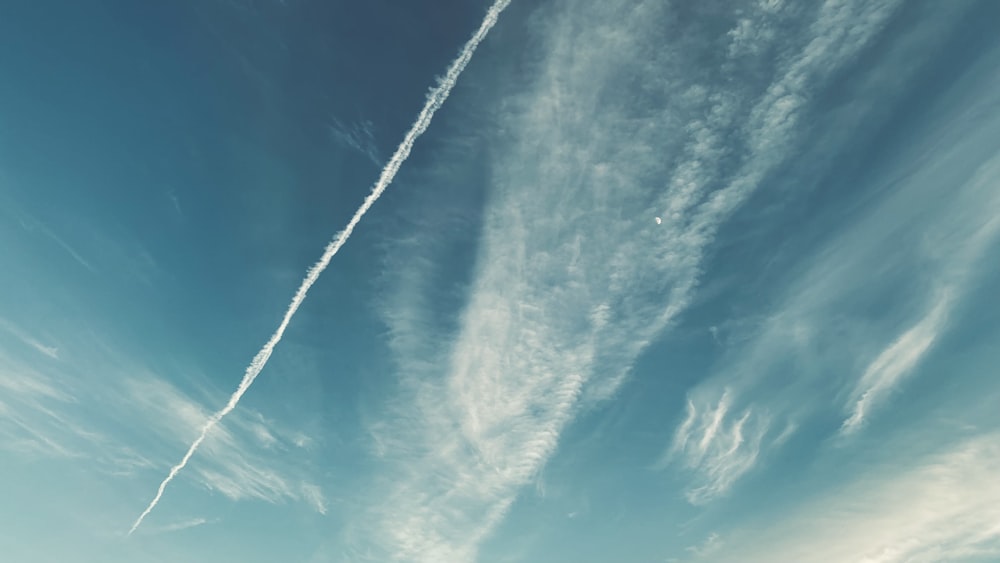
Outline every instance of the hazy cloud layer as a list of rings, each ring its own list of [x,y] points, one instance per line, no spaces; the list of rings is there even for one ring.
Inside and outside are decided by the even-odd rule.
[[[414,335],[435,333],[420,297],[411,292],[420,285],[420,262],[387,317],[399,351],[404,378],[421,378],[399,420],[374,425],[379,450],[401,464],[387,497],[375,501],[370,537],[387,558],[418,561],[468,561],[555,450],[562,432],[582,404],[612,396],[638,355],[689,303],[707,253],[720,224],[793,152],[801,116],[810,111],[810,95],[878,33],[898,2],[829,1],[807,14],[775,2],[755,3],[718,35],[698,26],[690,28],[661,2],[618,1],[559,3],[542,10],[532,28],[542,52],[527,90],[502,101],[497,117],[506,141],[491,148],[492,183],[479,242],[473,282],[446,357],[430,368],[427,356],[407,357],[407,351],[428,349]],[[730,420],[716,436],[728,440],[689,465],[717,473],[696,497],[724,488],[751,463],[761,429],[749,416]],[[794,20],[803,31],[789,34],[768,31]],[[713,58],[713,65],[694,67],[694,55]],[[735,446],[741,459],[726,458]],[[739,82],[724,76],[738,72]]]
[[[796,428],[803,422],[831,412],[830,397],[842,402],[831,407],[842,415],[841,438],[856,434],[901,392],[947,333],[983,271],[989,271],[987,256],[995,249],[1000,231],[1000,156],[996,135],[1000,122],[987,110],[998,101],[994,94],[968,101],[968,92],[994,89],[997,78],[984,74],[996,55],[983,61],[941,101],[935,111],[916,128],[922,142],[909,146],[872,172],[870,190],[878,192],[856,216],[801,260],[787,286],[778,291],[777,304],[754,322],[741,326],[714,374],[691,391],[692,400],[709,405],[726,401],[739,406],[739,412],[767,412],[777,428]],[[705,467],[695,467],[692,491],[704,486],[712,473]],[[763,451],[781,445],[788,435],[775,432],[764,437]],[[690,418],[681,422],[677,433],[689,426]]]

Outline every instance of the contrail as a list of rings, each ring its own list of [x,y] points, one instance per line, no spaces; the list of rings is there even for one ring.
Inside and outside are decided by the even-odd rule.
[[[310,268],[290,304],[279,326],[248,366],[241,382],[224,407],[210,416],[203,426],[199,435],[178,464],[172,467],[165,479],[161,482],[154,498],[128,531],[129,536],[138,528],[144,519],[158,504],[167,486],[186,465],[214,427],[233,410],[264,367],[293,317],[304,300],[309,290],[350,236],[358,223],[391,183],[403,163],[408,157],[417,138],[427,130],[435,114],[442,106],[479,45],[497,22],[501,12],[509,5],[510,0],[496,0],[487,13],[480,27],[464,46],[437,85],[428,94],[426,103],[412,126],[381,173],[369,194],[344,229],[332,238],[318,262]]]

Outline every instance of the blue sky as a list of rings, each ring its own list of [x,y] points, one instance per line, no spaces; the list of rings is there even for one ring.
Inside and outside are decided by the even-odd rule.
[[[107,562],[214,561],[383,562],[987,562],[999,559],[1000,372],[1000,41],[995,32],[1000,6],[988,0],[849,0],[692,2],[659,0],[536,0],[488,1],[211,0],[166,2],[5,0],[0,7],[0,539],[3,560]],[[355,214],[382,174],[385,189],[317,279],[257,377],[217,426],[204,426],[231,399],[251,361],[275,332],[308,271]],[[166,476],[206,427],[206,438],[132,534],[128,534]],[[428,128],[407,154],[398,148],[422,116]],[[422,113],[431,91],[448,97],[436,114]],[[467,41],[478,31],[485,39],[473,53]]]

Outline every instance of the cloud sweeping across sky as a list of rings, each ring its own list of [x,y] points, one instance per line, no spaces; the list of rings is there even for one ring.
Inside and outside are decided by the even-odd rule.
[[[759,454],[761,441],[769,429],[769,422],[767,418],[748,409],[740,413],[730,413],[730,398],[725,391],[716,405],[706,405],[699,408],[689,400],[687,416],[677,431],[671,448],[663,460],[668,463],[677,459],[688,469],[699,473],[701,482],[686,492],[686,497],[692,504],[702,504],[726,492],[740,476],[754,466]]]
[[[388,187],[409,155],[417,138],[427,130],[434,115],[447,99],[458,78],[470,60],[476,49],[496,23],[501,12],[509,4],[509,0],[499,0],[489,9],[482,24],[462,49],[437,86],[428,93],[427,102],[394,154],[380,174],[370,193],[345,227],[334,236],[315,265],[311,267],[292,300],[278,327],[262,348],[253,358],[236,390],[223,408],[207,417],[198,435],[178,464],[174,465],[159,486],[155,495],[146,508],[137,518],[128,533],[133,533],[161,499],[166,487],[187,464],[210,433],[226,416],[236,408],[240,400],[264,368],[291,321],[313,285],[348,239],[362,218]]]
[[[736,26],[717,37],[728,42],[720,68],[753,63],[755,53],[785,53],[778,64],[737,84],[718,77],[692,75],[683,57],[703,46],[676,41],[687,49],[656,49],[663,30],[678,26],[677,14],[660,3],[603,2],[553,6],[539,19],[540,60],[525,93],[515,95],[496,119],[511,133],[492,152],[492,187],[479,237],[476,265],[457,329],[439,366],[443,379],[418,386],[404,424],[417,429],[400,475],[384,503],[378,533],[390,556],[403,560],[472,560],[480,543],[556,450],[560,435],[583,404],[612,396],[641,352],[688,304],[701,276],[704,256],[720,224],[793,154],[800,117],[811,108],[810,94],[875,38],[897,5],[893,2],[826,2],[804,17],[801,34],[748,34],[784,16],[776,3],[756,4]],[[685,463],[710,473],[704,485],[689,494],[700,501],[722,491],[752,464],[768,421],[752,412],[737,413],[723,424],[728,406],[725,398],[703,415],[697,445],[677,447],[692,457]],[[409,324],[429,313],[390,311],[389,320],[408,323],[392,332],[412,334],[422,330]],[[425,355],[413,359],[421,372]],[[663,98],[666,90],[680,94],[675,98]]]
[[[925,252],[938,260],[938,272],[932,273],[932,293],[927,311],[914,325],[908,328],[879,353],[865,369],[852,396],[854,402],[851,414],[844,422],[843,430],[848,433],[855,431],[864,422],[867,412],[895,387],[914,369],[946,328],[947,316],[957,298],[966,292],[970,277],[976,274],[976,263],[981,260],[985,251],[995,244],[997,236],[1000,232],[1000,199],[996,177],[1000,170],[1000,155],[996,155],[979,167],[967,184],[949,194],[956,200],[950,213],[944,215],[951,221],[935,225],[923,224]]]
[[[989,469],[998,462],[997,434],[986,434],[960,442],[938,454],[917,460],[906,470],[898,472],[893,468],[887,475],[882,468],[872,468],[869,475],[804,503],[779,520],[743,532],[737,537],[720,539],[718,547],[701,560],[722,561],[862,561],[868,563],[955,561],[986,561],[1000,554],[1000,528],[997,524],[997,487]]]
[[[916,146],[905,155],[917,162],[882,193],[882,202],[871,206],[854,225],[845,229],[807,262],[806,270],[762,322],[754,326],[717,374],[691,393],[701,401],[719,401],[719,407],[701,406],[704,420],[716,416],[720,421],[691,428],[691,416],[679,425],[673,448],[684,449],[690,432],[710,442],[716,439],[714,429],[735,424],[741,412],[764,411],[789,426],[829,409],[823,397],[809,394],[824,388],[840,393],[846,385],[841,433],[846,436],[856,432],[901,389],[947,332],[954,310],[959,307],[980,276],[985,254],[996,246],[998,205],[996,121],[992,116],[973,125],[964,123],[959,137],[956,124],[997,102],[992,96],[967,106],[957,93],[954,105],[924,127],[926,138],[935,145],[946,139],[953,144],[928,156],[926,146]],[[902,316],[879,319],[851,312],[867,299],[879,299],[883,306],[896,306]],[[740,410],[726,417],[726,408],[735,401],[733,394],[739,396]],[[702,466],[699,479],[710,479],[711,468]],[[787,437],[772,434],[776,446]],[[807,365],[830,366],[834,369],[809,369]],[[709,446],[699,444],[695,459]],[[726,448],[724,434],[715,448]],[[797,376],[788,380],[789,363]],[[839,350],[823,343],[839,342]],[[749,444],[746,456],[757,449]]]
[[[9,0],[0,13],[0,376],[0,560],[101,562],[240,561],[517,563],[522,562],[988,562],[1000,556],[995,467],[998,461],[1000,230],[1000,6],[989,0],[732,0],[525,0],[169,2],[62,2],[57,10],[29,0]]]
[[[173,385],[138,365],[125,361],[124,365],[105,364],[105,370],[96,381],[86,370],[67,365],[39,369],[10,355],[0,355],[2,370],[0,385],[4,390],[5,436],[3,447],[33,453],[43,459],[87,459],[107,474],[125,477],[144,473],[160,465],[164,459],[145,450],[143,442],[151,439],[178,447],[195,434],[207,415],[205,406]],[[323,511],[323,492],[290,465],[260,455],[265,451],[297,451],[294,433],[267,427],[259,422],[261,415],[249,411],[222,428],[206,441],[204,462],[194,469],[196,485],[234,500],[257,499],[269,502],[303,501]],[[72,354],[64,362],[90,363],[90,356]],[[90,412],[94,403],[105,404],[103,413]],[[126,426],[135,426],[125,436],[121,434]]]

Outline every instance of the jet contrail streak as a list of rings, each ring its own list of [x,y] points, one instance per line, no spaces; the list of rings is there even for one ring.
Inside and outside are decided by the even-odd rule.
[[[224,407],[210,416],[180,462],[172,467],[165,479],[161,482],[154,498],[133,524],[127,535],[132,534],[159,502],[167,486],[186,465],[214,427],[233,410],[264,367],[293,317],[304,300],[309,290],[347,240],[361,219],[389,186],[403,163],[408,157],[417,138],[427,130],[435,114],[444,103],[477,48],[496,23],[500,14],[509,4],[511,0],[497,0],[489,9],[480,27],[464,46],[436,87],[429,92],[426,103],[412,126],[381,173],[371,192],[343,230],[330,241],[320,259],[308,272],[294,296],[278,328],[249,364],[238,387]]]

